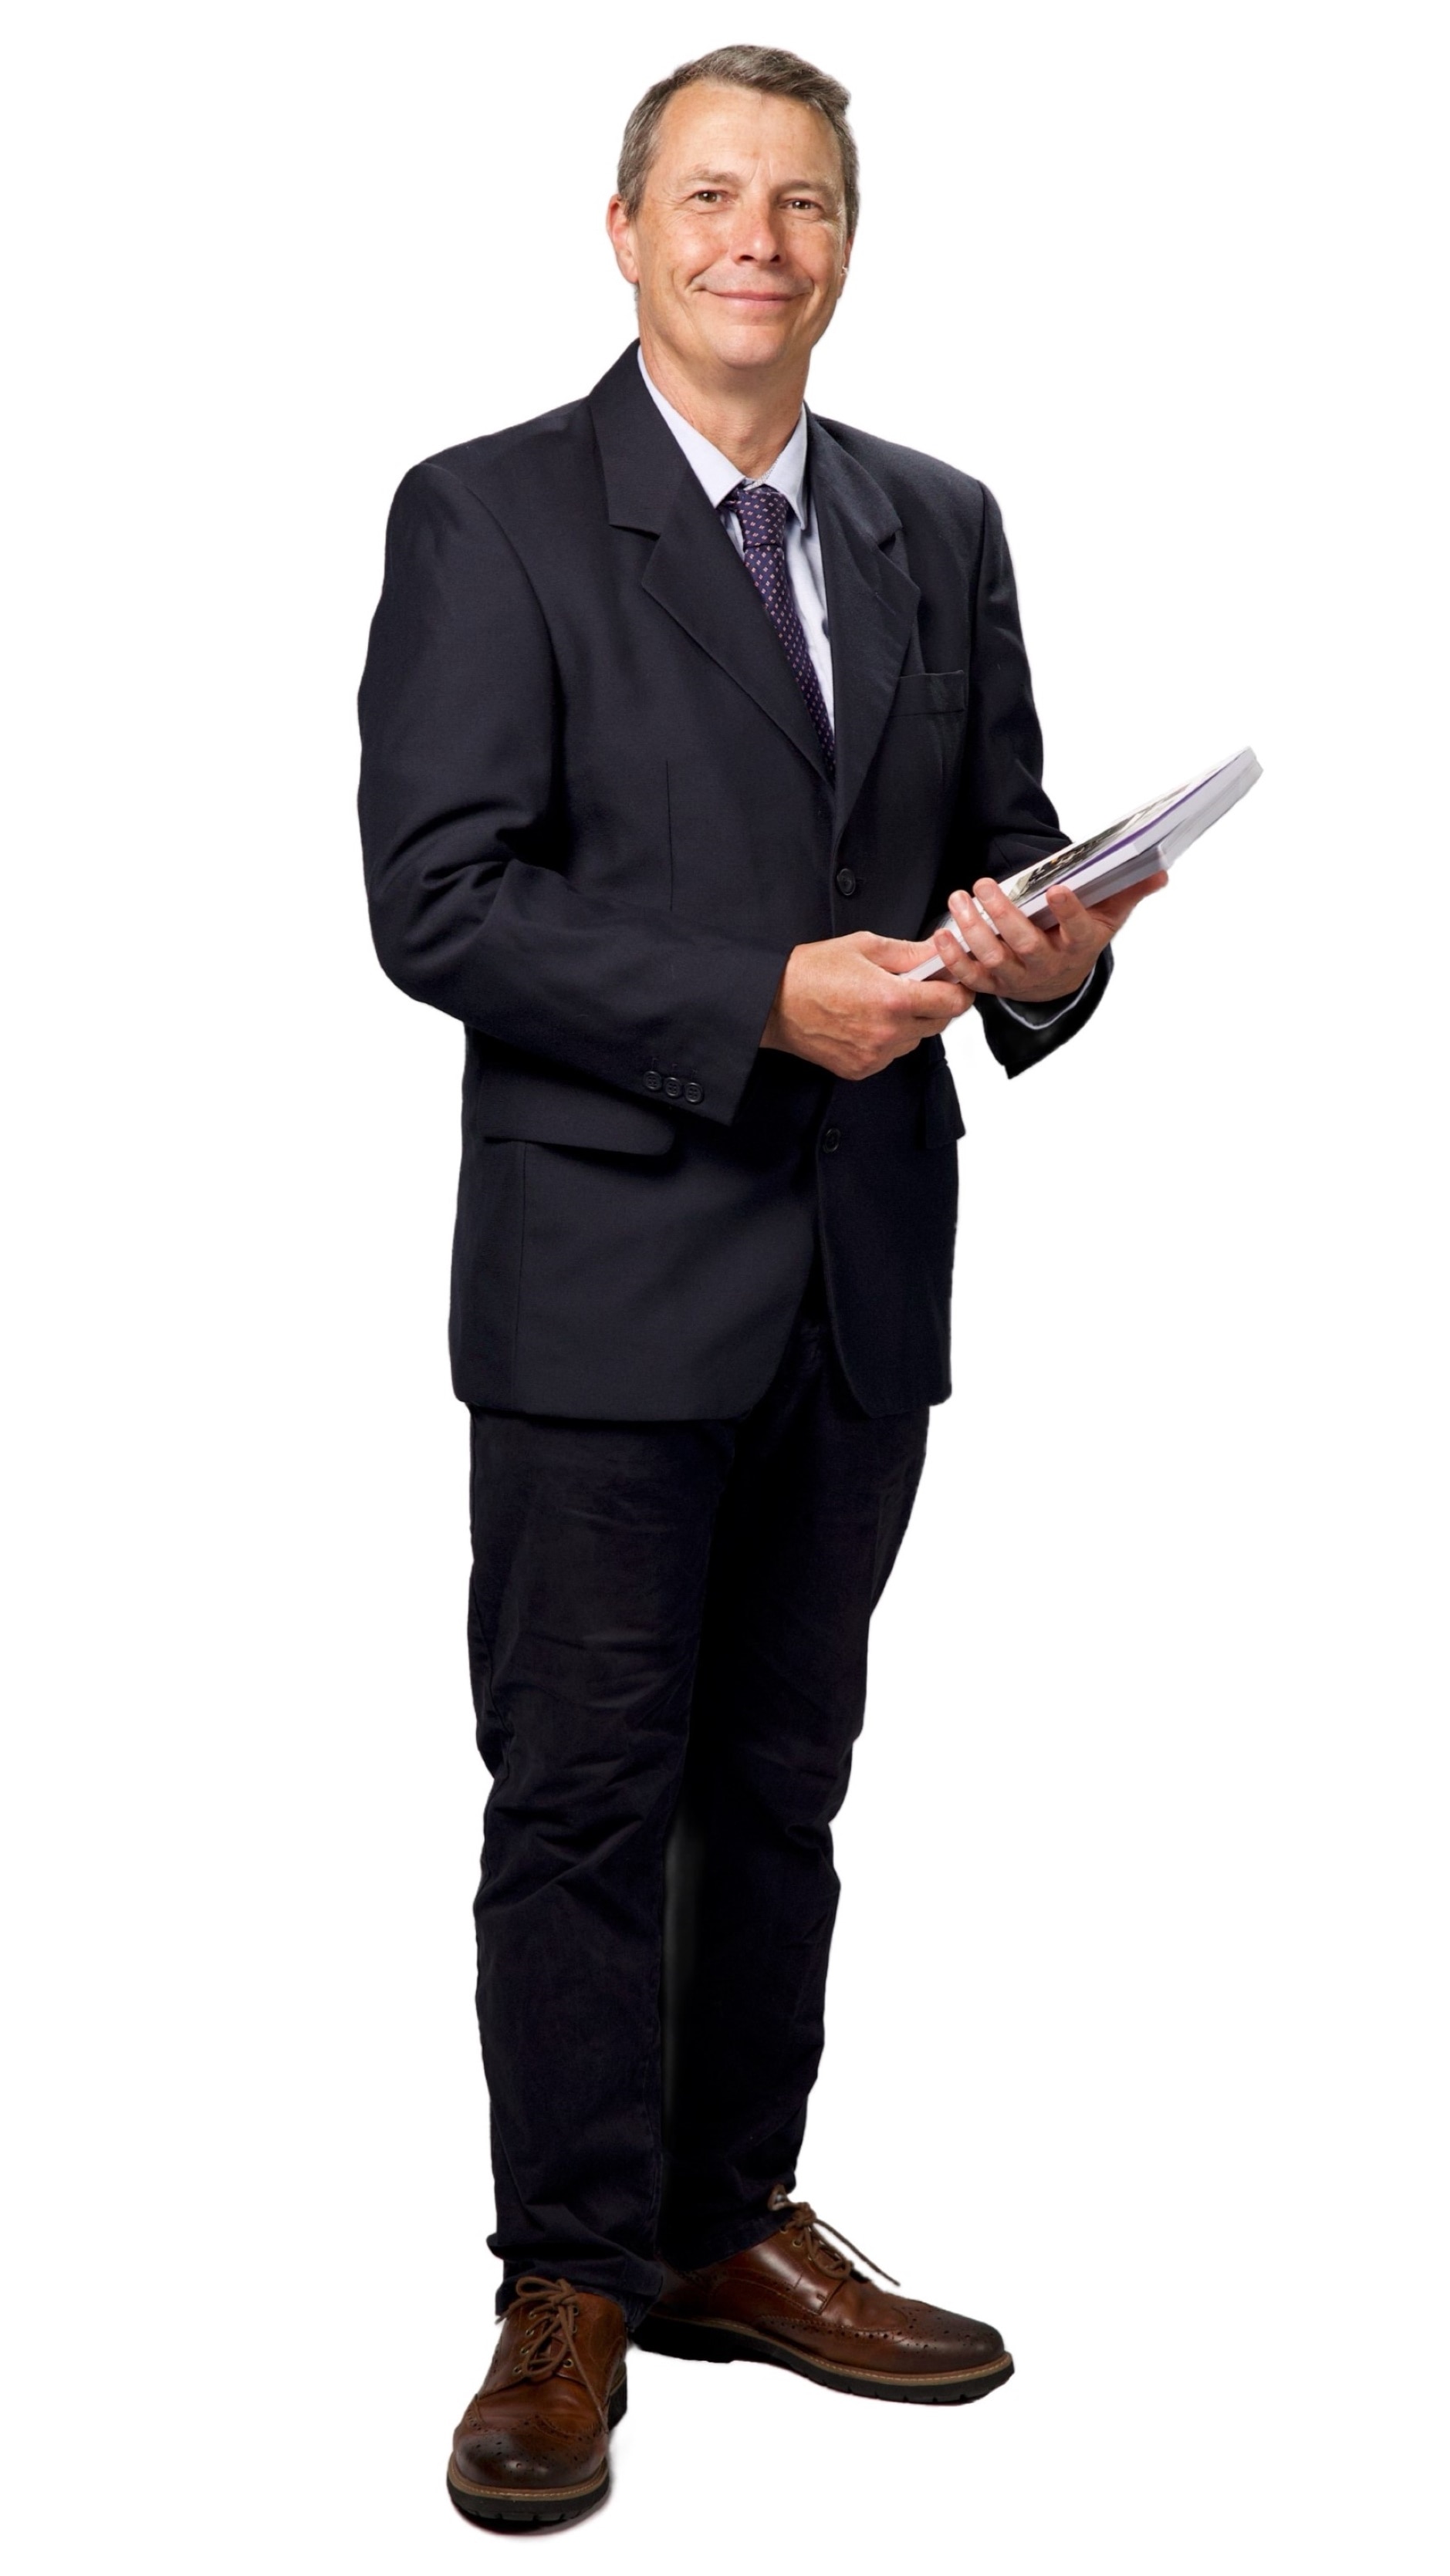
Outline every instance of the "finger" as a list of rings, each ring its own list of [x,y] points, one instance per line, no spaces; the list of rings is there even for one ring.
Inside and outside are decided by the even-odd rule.
[[[950,931],[936,933],[937,945],[943,956],[946,969],[954,981],[973,994],[990,993],[996,990],[997,979],[993,970],[984,966],[960,946]]]
[[[971,1005],[972,997],[954,977],[945,975],[929,980],[899,982],[892,1004],[897,1016],[916,1024],[924,1024],[929,1027],[943,1026]]]
[[[956,982],[974,990],[978,988],[980,980],[988,972],[964,948],[950,929],[940,929],[933,936],[933,944],[947,974]]]
[[[1069,888],[1057,887],[1048,890],[1047,899],[1061,937],[1062,946],[1087,953],[1105,944],[1102,927],[1091,912]]]
[[[1169,880],[1166,870],[1160,872],[1096,906],[1089,907],[1091,917],[1106,928],[1109,937],[1115,934],[1139,903],[1150,895],[1167,887]]]
[[[1011,953],[999,936],[992,922],[986,919],[968,894],[957,890],[948,899],[949,912],[971,954],[987,967],[997,967],[1010,962]]]
[[[932,939],[914,942],[878,934],[859,934],[860,950],[869,963],[893,974],[900,975],[933,959],[937,953]]]
[[[1001,941],[1018,961],[1024,963],[1036,962],[1052,951],[1038,926],[1004,895],[994,879],[984,878],[978,881],[973,890],[978,901],[987,909]]]
[[[907,1045],[917,1044],[922,1036],[943,1028],[972,1006],[973,996],[952,978],[944,974],[927,980],[896,980],[891,987],[888,1007],[889,1019],[900,1027]]]

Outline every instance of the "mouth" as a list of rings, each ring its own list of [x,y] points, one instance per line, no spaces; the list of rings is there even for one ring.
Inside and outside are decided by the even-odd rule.
[[[743,290],[729,290],[707,287],[703,290],[720,300],[760,309],[783,308],[801,299],[795,295]]]

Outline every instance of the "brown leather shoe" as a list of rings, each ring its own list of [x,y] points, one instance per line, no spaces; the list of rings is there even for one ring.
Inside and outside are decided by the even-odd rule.
[[[713,2361],[752,2360],[780,2365],[828,2387],[875,2398],[934,2404],[961,2404],[985,2395],[1012,2375],[1013,2363],[998,2332],[987,2325],[877,2289],[825,2237],[812,2209],[778,2190],[771,2203],[789,2214],[778,2232],[743,2252],[687,2276],[667,2271],[665,2292],[637,2330],[640,2347],[682,2358]]]
[[[447,2474],[450,2497],[462,2515],[492,2529],[555,2525],[579,2518],[601,2504],[609,2489],[609,2434],[626,2411],[626,2321],[619,2305],[606,2296],[574,2288],[567,2280],[531,2276],[519,2279],[487,2377],[458,2426]]]

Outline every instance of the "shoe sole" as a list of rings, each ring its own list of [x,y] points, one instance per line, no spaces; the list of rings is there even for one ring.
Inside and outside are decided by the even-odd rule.
[[[475,2525],[486,2528],[516,2530],[556,2527],[585,2517],[605,2501],[611,2486],[608,2460],[594,2479],[579,2485],[535,2490],[477,2485],[456,2476],[451,2459],[446,2477],[449,2496],[457,2511]],[[611,2432],[627,2411],[627,2379],[608,2402],[607,2417]]]
[[[739,2360],[780,2366],[830,2389],[891,2402],[945,2405],[967,2404],[987,2394],[1013,2376],[1013,2359],[1007,2352],[968,2371],[928,2374],[881,2373],[854,2369],[805,2356],[750,2327],[647,2317],[636,2330],[635,2341],[643,2349],[675,2358],[719,2364]]]

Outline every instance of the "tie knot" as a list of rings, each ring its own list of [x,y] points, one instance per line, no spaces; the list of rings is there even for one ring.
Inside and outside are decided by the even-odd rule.
[[[723,506],[736,510],[746,546],[782,547],[790,506],[785,496],[770,484],[741,481],[727,497]]]

